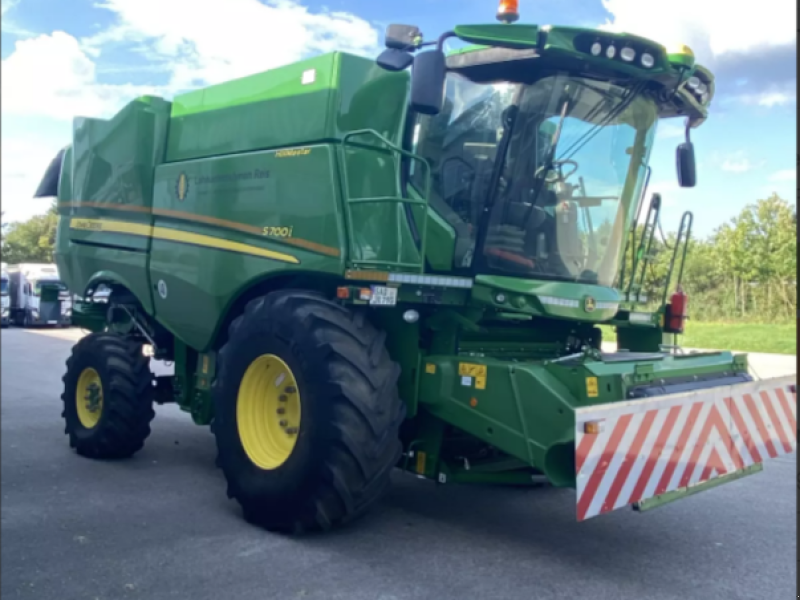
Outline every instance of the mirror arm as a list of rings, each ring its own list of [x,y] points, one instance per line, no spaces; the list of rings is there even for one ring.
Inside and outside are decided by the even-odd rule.
[[[685,127],[685,140],[687,144],[691,144],[691,137],[690,132],[692,127],[692,123],[691,119],[687,117]]]
[[[411,44],[405,47],[403,51],[413,52],[420,49],[425,47],[436,46],[438,50],[442,50],[444,42],[447,38],[456,37],[456,34],[452,31],[448,31],[440,36],[438,40],[432,41],[423,42],[416,44]]]
[[[443,51],[443,45],[446,40],[453,37],[457,37],[454,31],[447,31],[441,35],[436,43],[438,51]]]

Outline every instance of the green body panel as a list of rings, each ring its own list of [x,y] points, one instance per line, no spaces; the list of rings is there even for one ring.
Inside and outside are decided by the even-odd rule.
[[[725,375],[746,372],[746,364],[729,353],[714,353],[705,355],[667,356],[643,363],[637,360],[608,362],[598,359],[568,362],[500,360],[483,356],[427,356],[421,377],[419,402],[421,410],[486,442],[545,474],[550,482],[558,486],[574,486],[574,408],[619,401],[625,398],[630,387],[690,375]],[[596,378],[596,394],[587,384],[587,378]]]
[[[401,203],[363,202],[375,198],[400,198],[399,157],[383,144],[359,139],[342,146],[346,133],[370,128],[394,144],[400,143],[406,116],[408,73],[387,73],[370,60],[333,52],[322,57],[178,96],[172,105],[154,97],[139,98],[110,120],[77,119],[70,162],[62,170],[58,262],[71,289],[81,293],[89,284],[101,280],[117,282],[135,294],[145,310],[182,341],[198,351],[209,348],[228,308],[254,285],[275,277],[301,272],[342,277],[346,261],[422,262]],[[152,236],[69,226],[71,218],[155,228]],[[231,243],[290,256],[291,262],[224,248]],[[314,70],[314,82],[303,84],[303,74]],[[154,292],[161,281],[167,297]],[[344,196],[341,183],[346,176],[349,185]]]
[[[404,197],[400,179],[401,159],[403,151],[396,146],[390,137],[380,138],[382,132],[375,130],[363,130],[346,134],[342,148],[342,183],[348,221],[349,250],[351,262],[355,267],[381,268],[393,270],[423,270],[420,250],[412,235],[410,224],[405,212],[410,202],[425,204],[423,200]]]
[[[425,215],[427,219],[426,260],[431,270],[435,272],[450,272],[453,268],[453,264],[457,240],[456,231],[438,212],[432,208],[423,209],[419,207],[414,207],[413,211],[415,222],[420,223]],[[412,186],[408,186],[408,193],[411,198],[422,199],[421,194]]]
[[[122,283],[137,297],[147,311],[153,310],[147,266],[150,241],[146,236],[134,236],[70,228],[71,217],[86,219],[119,218],[144,226],[150,225],[155,167],[163,162],[170,104],[160,99],[150,98],[146,101],[134,100],[110,120],[75,119],[72,146],[65,156],[59,188],[59,226],[55,257],[61,276],[73,292],[81,294],[91,282],[99,278]]]
[[[534,280],[500,276],[477,275],[472,298],[478,303],[502,309],[512,310],[519,313],[540,316],[549,316],[578,321],[597,322],[608,321],[615,316],[621,297],[619,293],[612,288],[584,284]],[[501,302],[497,301],[497,292],[504,292],[505,301]],[[589,302],[587,311],[587,298]]]
[[[407,73],[388,73],[371,60],[339,52],[334,52],[275,69],[179,95],[174,100],[170,127],[167,156],[169,162],[274,148],[280,148],[340,139],[346,132],[361,129],[374,129],[397,143],[405,111],[405,97],[409,79]]]
[[[661,345],[671,345],[675,343],[674,335],[666,333],[655,323],[649,326],[627,323],[620,323],[616,328],[618,348],[628,350],[632,352],[659,352]]]
[[[220,317],[237,297],[252,285],[272,277],[304,271],[340,276],[344,269],[345,239],[336,177],[336,147],[331,145],[305,147],[306,154],[282,156],[273,150],[235,156],[211,158],[164,165],[156,169],[153,224],[157,227],[206,236],[294,257],[299,262],[291,263],[246,253],[153,237],[150,255],[150,275],[153,282],[164,281],[168,297],[154,296],[155,313],[160,323],[193,348],[203,351],[209,347],[220,324]],[[187,183],[181,200],[177,190],[182,176]]]
[[[625,33],[598,32],[597,30],[575,27],[553,26],[549,28],[526,24],[491,24],[487,25],[460,25],[453,30],[460,39],[475,44],[521,49],[535,48],[552,56],[568,58],[577,51],[586,54],[580,58],[586,61],[591,68],[602,68],[611,66],[617,70],[638,77],[656,77],[672,72],[672,60],[679,61],[681,65],[685,64],[684,54],[668,55],[664,47],[648,39]],[[590,45],[597,39],[613,40],[619,47],[634,44],[653,55],[655,62],[654,66],[649,68],[622,63],[608,59],[603,55],[596,57],[588,53]]]

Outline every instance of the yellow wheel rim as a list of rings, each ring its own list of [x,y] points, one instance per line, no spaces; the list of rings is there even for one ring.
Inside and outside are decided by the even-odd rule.
[[[91,368],[85,368],[79,377],[76,389],[76,401],[78,418],[84,427],[90,429],[96,426],[100,419],[102,413],[103,403],[103,393],[102,384],[99,375],[95,369]]]
[[[295,446],[299,430],[301,417],[301,401],[296,379],[291,369],[283,360],[273,354],[265,354],[254,360],[247,369],[240,384],[237,400],[237,424],[240,440],[247,455],[254,464],[265,470],[272,470],[283,464],[290,456]]]

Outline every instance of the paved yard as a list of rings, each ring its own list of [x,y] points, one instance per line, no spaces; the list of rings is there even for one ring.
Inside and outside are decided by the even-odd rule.
[[[624,510],[580,524],[575,522],[574,492],[550,489],[515,490],[435,485],[398,473],[391,493],[369,517],[339,532],[294,539],[271,534],[247,525],[226,495],[222,475],[214,466],[215,446],[208,429],[194,426],[188,417],[172,406],[158,408],[152,436],[141,453],[125,462],[91,462],[70,451],[60,417],[60,379],[75,331],[34,332],[12,329],[2,331],[2,566],[1,591],[3,599],[70,600],[144,599],[239,600],[297,599],[396,600],[462,599],[725,600],[781,599],[795,597],[796,519],[795,456],[770,462],[762,473],[641,515]]]

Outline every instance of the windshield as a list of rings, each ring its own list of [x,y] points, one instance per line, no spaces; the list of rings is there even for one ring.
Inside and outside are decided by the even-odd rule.
[[[57,286],[59,290],[59,296],[63,297],[68,294],[68,289],[66,285],[58,281],[50,280],[37,280],[33,282],[33,296],[40,296],[42,287],[43,285],[50,286]]]
[[[455,228],[457,236],[455,268],[474,268],[485,272],[613,286],[618,272],[627,228],[641,191],[657,116],[655,105],[632,88],[561,74],[548,75],[531,84],[479,84],[450,72],[444,108],[438,116],[418,118],[413,149],[432,163],[432,206]],[[411,172],[412,183],[420,175]]]
[[[9,284],[8,279],[3,278],[0,282],[0,295],[8,295],[9,291]]]

